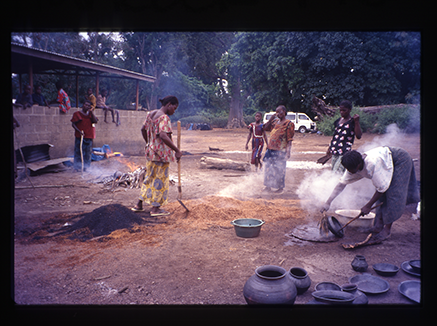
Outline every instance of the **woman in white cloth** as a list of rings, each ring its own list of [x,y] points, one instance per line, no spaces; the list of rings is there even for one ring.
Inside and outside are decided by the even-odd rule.
[[[346,185],[364,178],[371,179],[376,191],[366,205],[361,208],[361,215],[365,215],[369,213],[373,205],[377,202],[383,202],[382,206],[377,207],[374,225],[371,231],[374,234],[381,240],[388,238],[390,234],[392,223],[401,217],[407,204],[418,203],[420,200],[420,194],[416,179],[414,166],[410,155],[404,150],[400,148],[384,146],[372,149],[362,154],[354,150],[346,153],[342,158],[342,164],[346,170],[337,185],[321,210],[323,212],[328,210],[332,202],[344,189]]]

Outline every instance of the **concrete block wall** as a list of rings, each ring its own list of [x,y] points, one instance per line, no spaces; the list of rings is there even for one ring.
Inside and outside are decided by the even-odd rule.
[[[70,121],[74,112],[82,108],[71,108],[67,114],[62,114],[57,106],[46,107],[34,106],[26,109],[20,108],[13,108],[13,114],[20,124],[20,127],[16,128],[16,140],[14,135],[14,147],[43,144],[50,144],[55,145],[49,151],[51,159],[63,157],[72,156],[74,149],[74,130]],[[100,147],[105,144],[108,144],[114,152],[120,152],[126,155],[144,155],[144,149],[145,143],[142,137],[140,130],[146,115],[146,111],[141,111],[119,110],[121,123],[118,127],[113,122],[109,111],[107,118],[108,123],[104,123],[104,111],[96,108],[95,113],[99,121],[96,125],[96,137],[93,143],[93,147]]]

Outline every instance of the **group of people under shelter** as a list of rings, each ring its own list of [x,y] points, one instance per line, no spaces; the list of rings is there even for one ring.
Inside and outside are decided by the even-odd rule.
[[[42,89],[40,85],[36,85],[33,94],[30,85],[26,85],[23,92],[18,95],[13,105],[22,107],[25,109],[34,105],[45,106],[49,107],[52,104],[58,104],[60,112],[66,114],[71,108],[70,98],[64,89],[61,82],[57,81],[55,84],[57,91],[57,97],[49,102],[42,93]],[[93,89],[88,87],[85,99],[89,101],[91,105],[90,109],[93,110],[97,108],[103,109],[104,113],[104,121],[107,122],[107,113],[110,112],[112,117],[112,122],[119,126],[120,124],[119,111],[112,108],[105,103],[109,95],[107,90],[103,89],[96,97],[93,93]]]
[[[51,104],[58,103],[59,107],[61,113],[67,113],[71,107],[70,99],[68,95],[62,87],[62,83],[59,81],[55,83],[57,90],[57,97],[51,101],[47,101],[43,95],[41,86],[37,85],[35,88],[35,92],[32,94],[31,85],[26,85],[23,92],[18,95],[15,101],[14,105],[17,106],[22,107],[25,109],[34,105],[44,106],[48,106]]]
[[[102,90],[101,93],[95,96],[92,88],[88,88],[81,110],[75,111],[71,119],[72,125],[74,132],[75,139],[74,154],[74,161],[73,166],[75,171],[86,171],[91,165],[93,146],[93,140],[96,137],[95,126],[98,120],[94,113],[95,108],[100,108],[104,110],[104,121],[107,122],[107,111],[111,112],[113,122],[118,126],[120,126],[119,111],[113,109],[106,104],[108,94],[107,90]],[[43,95],[41,86],[37,85],[33,94],[30,85],[26,85],[23,92],[18,95],[13,106],[20,107],[26,109],[34,105],[45,106],[49,107],[52,104],[57,103],[62,114],[66,114],[71,108],[69,96],[63,88],[62,83],[59,81],[55,83],[57,90],[57,97],[51,101],[47,101]],[[19,122],[14,117],[14,128],[20,126]]]
[[[361,139],[362,134],[358,114],[351,116],[352,105],[350,101],[341,101],[339,108],[341,117],[334,122],[335,131],[327,151],[332,161],[332,170],[341,174],[338,184],[322,208],[321,212],[329,210],[332,201],[344,190],[346,186],[363,178],[371,179],[376,192],[361,209],[361,215],[368,214],[375,203],[383,203],[377,208],[374,225],[371,230],[372,235],[383,240],[389,238],[392,223],[401,217],[407,204],[420,202],[420,193],[411,156],[403,149],[389,146],[378,147],[363,153],[351,149],[355,138]],[[141,131],[146,144],[147,174],[142,185],[138,201],[132,210],[137,212],[144,211],[144,204],[152,205],[151,216],[169,215],[170,213],[160,208],[168,202],[169,178],[169,163],[181,160],[182,154],[172,140],[172,130],[170,116],[175,112],[179,104],[178,99],[174,96],[168,96],[161,100],[161,109],[148,112]],[[252,138],[252,154],[251,163],[255,165],[257,170],[263,168],[264,172],[264,192],[282,193],[285,186],[286,162],[290,157],[294,132],[294,123],[286,118],[287,111],[285,105],[279,105],[276,109],[276,113],[263,125],[261,112],[255,113],[255,122],[248,125],[249,133],[245,149]],[[264,145],[267,148],[263,158],[262,153]],[[266,131],[270,132],[269,140]]]

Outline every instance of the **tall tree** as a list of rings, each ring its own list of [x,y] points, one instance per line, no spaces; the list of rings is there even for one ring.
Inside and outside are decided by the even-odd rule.
[[[136,71],[140,70],[143,74],[154,76],[156,79],[151,88],[150,97],[147,97],[147,105],[149,109],[157,109],[157,99],[161,83],[161,79],[165,68],[165,64],[170,54],[168,45],[169,37],[169,33],[165,32],[152,32],[148,33],[142,32],[136,32],[134,33],[123,33],[122,36],[125,40],[128,47],[125,47],[127,57],[131,57],[135,60],[131,60],[132,68]]]

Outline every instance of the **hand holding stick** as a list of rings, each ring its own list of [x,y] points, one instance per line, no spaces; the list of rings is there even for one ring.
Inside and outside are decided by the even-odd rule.
[[[338,230],[341,231],[343,229],[352,222],[359,218],[359,217],[363,215],[362,214],[360,211],[360,214],[349,221],[342,227]],[[378,207],[382,205],[384,203],[378,203],[380,204],[374,206],[369,210],[371,210]]]
[[[178,187],[179,199],[183,198],[182,197],[181,182],[181,167],[180,160],[178,160]],[[181,143],[181,123],[179,120],[177,123],[177,132],[178,130],[177,139],[177,146],[180,151]]]

